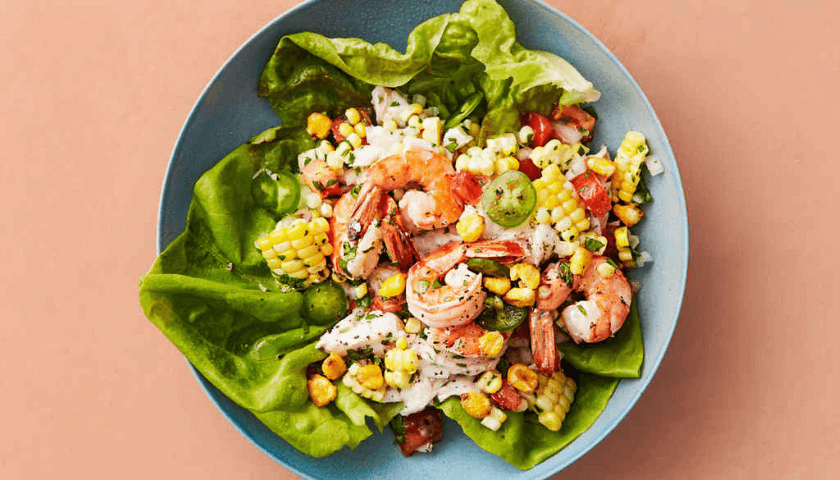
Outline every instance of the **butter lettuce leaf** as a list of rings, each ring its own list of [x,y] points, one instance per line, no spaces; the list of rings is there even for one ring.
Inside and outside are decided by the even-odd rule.
[[[329,38],[309,31],[282,37],[260,78],[258,93],[269,101],[285,125],[301,125],[310,112],[319,111],[334,116],[350,106],[369,105],[369,92],[377,85],[403,89],[408,92],[424,94],[434,106],[440,107],[443,117],[455,110],[472,92],[482,91],[486,97],[479,112],[486,115],[482,130],[482,139],[491,134],[513,131],[519,127],[518,112],[524,109],[546,113],[558,99],[564,105],[597,100],[600,94],[570,63],[552,53],[527,49],[516,43],[515,26],[502,7],[492,0],[467,0],[458,13],[441,15],[423,22],[410,33],[405,54],[385,44],[372,44],[357,38]]]
[[[251,182],[256,172],[264,168],[274,171],[295,170],[298,152],[314,147],[314,142],[302,128],[279,127],[267,130],[231,152],[196,182],[185,231],[158,256],[151,269],[140,281],[140,302],[146,315],[207,379],[233,401],[255,414],[271,428],[303,451],[314,456],[326,455],[345,446],[354,447],[371,433],[364,420],[371,417],[379,429],[399,412],[399,405],[372,405],[349,390],[342,389],[339,398],[330,409],[316,409],[307,398],[306,373],[307,366],[327,356],[313,345],[329,326],[308,325],[302,313],[303,295],[276,283],[254,243],[260,235],[273,229],[276,221],[271,213],[258,207],[251,194]]]
[[[577,384],[578,386],[574,401],[559,431],[555,432],[549,431],[538,422],[535,415],[515,412],[507,412],[508,418],[496,432],[482,426],[481,421],[468,415],[457,398],[446,399],[439,407],[445,415],[457,422],[466,434],[481,448],[499,456],[518,469],[530,469],[556,453],[570,443],[592,425],[604,410],[618,383],[618,379],[589,374],[580,374]]]

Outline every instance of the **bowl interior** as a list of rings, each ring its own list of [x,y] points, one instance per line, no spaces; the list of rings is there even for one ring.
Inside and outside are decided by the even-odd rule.
[[[444,439],[431,455],[416,455],[404,461],[389,432],[373,435],[353,451],[345,449],[325,459],[313,459],[291,447],[250,414],[223,395],[194,370],[199,381],[222,412],[255,446],[290,470],[306,478],[390,478],[397,467],[403,478],[453,477],[458,478],[490,478],[500,475],[519,478],[544,478],[563,469],[591,449],[612,430],[631,409],[652,378],[666,350],[679,315],[687,273],[688,234],[686,206],[677,166],[664,132],[649,102],[626,70],[602,44],[573,20],[539,1],[500,1],[516,24],[518,41],[528,48],[552,51],[568,60],[603,93],[595,107],[600,119],[592,146],[606,145],[614,152],[627,130],[636,129],[646,134],[652,153],[665,165],[665,173],[648,181],[654,200],[646,209],[646,219],[633,230],[642,238],[642,249],[651,252],[655,261],[630,275],[644,283],[638,299],[646,355],[641,378],[621,381],[606,410],[590,429],[553,457],[529,471],[521,471],[476,446],[453,421],[446,420]],[[393,1],[313,0],[291,9],[262,29],[231,56],[205,89],[188,118],[175,147],[164,182],[159,211],[158,246],[159,252],[183,231],[194,183],[209,168],[248,138],[280,122],[271,108],[256,92],[258,77],[281,36],[304,30],[339,37],[359,37],[371,42],[385,42],[404,52],[408,33],[420,22],[432,16],[458,11],[461,1],[446,0],[407,2],[395,9]]]

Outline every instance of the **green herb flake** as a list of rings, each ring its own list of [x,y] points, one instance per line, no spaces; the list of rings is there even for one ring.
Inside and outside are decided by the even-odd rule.
[[[584,246],[587,250],[595,252],[601,249],[605,244],[599,240],[589,237],[587,237],[584,242]]]

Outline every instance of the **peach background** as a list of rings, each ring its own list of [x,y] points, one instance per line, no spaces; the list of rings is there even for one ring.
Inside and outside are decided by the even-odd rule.
[[[148,0],[131,2],[0,0],[0,172],[0,413],[0,478],[296,478],[250,445],[227,423],[197,385],[181,356],[144,317],[137,300],[137,281],[154,260],[158,198],[168,158],[182,124],[199,93],[225,59],[255,31],[296,2]],[[840,408],[837,246],[836,208],[840,200],[835,152],[840,124],[840,20],[832,2],[662,0],[591,2],[549,1],[573,17],[603,41],[638,80],[658,112],[680,164],[689,206],[692,251],[688,286],[680,323],[657,377],[624,422],[598,447],[555,478],[837,478],[840,473]]]

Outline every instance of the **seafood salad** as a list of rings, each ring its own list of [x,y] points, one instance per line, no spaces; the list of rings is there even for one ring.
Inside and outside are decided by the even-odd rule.
[[[629,278],[630,271],[654,260],[631,230],[644,218],[644,204],[652,200],[644,179],[663,172],[641,132],[630,130],[618,146],[595,145],[598,90],[561,57],[516,45],[513,24],[501,7],[491,0],[468,0],[457,13],[431,18],[412,32],[406,54],[356,39],[330,39],[307,31],[282,38],[260,79],[258,94],[268,100],[284,124],[264,131],[225,157],[197,182],[185,232],[163,251],[141,283],[141,302],[148,317],[217,388],[297,449],[317,458],[357,444],[372,433],[365,423],[370,418],[379,429],[389,425],[404,456],[428,451],[443,438],[442,416],[451,418],[480,446],[520,468],[532,468],[590,427],[605,407],[620,378],[638,377],[643,356],[639,321],[633,298],[641,285]],[[491,42],[508,38],[507,48]]]
[[[298,207],[255,243],[280,281],[330,282],[347,297],[350,312],[317,340],[316,347],[328,355],[308,378],[308,393],[314,405],[326,406],[337,397],[336,381],[372,402],[401,403],[400,417],[421,416],[430,424],[440,423],[432,406],[455,395],[464,411],[488,429],[499,430],[510,412],[533,412],[542,427],[557,432],[575,399],[576,381],[564,374],[558,341],[594,343],[609,339],[623,326],[630,310],[634,290],[623,272],[642,265],[649,254],[633,252],[639,241],[628,230],[642,219],[641,201],[634,201],[647,148],[644,135],[630,130],[613,160],[605,147],[593,153],[587,145],[597,120],[579,105],[553,105],[548,116],[523,111],[520,131],[488,137],[483,148],[477,145],[480,120],[468,117],[449,128],[421,94],[410,99],[397,90],[379,86],[372,89],[372,105],[349,108],[334,119],[316,111],[308,116],[306,128],[318,145],[298,155],[298,186],[284,188],[285,195],[303,199]],[[427,428],[428,435],[396,426],[405,455],[417,449],[429,451],[439,426]]]

